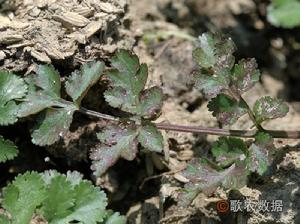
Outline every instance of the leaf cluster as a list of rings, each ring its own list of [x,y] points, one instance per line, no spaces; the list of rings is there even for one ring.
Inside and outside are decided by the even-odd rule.
[[[201,191],[209,194],[215,191],[218,186],[229,188],[238,188],[247,184],[247,177],[251,172],[255,172],[261,175],[265,174],[272,161],[272,155],[275,149],[272,137],[264,131],[261,125],[264,121],[285,116],[288,111],[288,106],[280,100],[267,96],[261,98],[256,101],[252,110],[242,96],[247,91],[253,87],[259,80],[260,74],[254,59],[243,59],[235,64],[234,53],[235,46],[232,40],[218,34],[214,34],[206,33],[199,37],[199,43],[198,47],[194,52],[194,59],[199,64],[199,69],[195,76],[195,87],[203,92],[204,95],[209,99],[208,108],[221,124],[228,125],[232,125],[243,115],[248,113],[258,131],[253,141],[245,142],[239,138],[227,137],[222,137],[212,145],[212,160],[196,160],[191,162],[188,169],[182,172],[182,175],[190,181],[185,185],[185,189],[180,196],[182,205],[187,205]]]
[[[77,172],[68,172],[66,176],[54,171],[46,171],[45,173],[27,172],[25,174],[17,176],[13,182],[6,186],[3,190],[3,196],[1,204],[5,213],[0,217],[1,223],[21,224],[30,223],[33,215],[37,215],[46,221],[50,224],[64,224],[78,222],[87,224],[106,223],[110,223],[119,224],[126,223],[125,217],[106,209],[107,203],[107,199],[105,193],[98,188],[93,186],[91,182],[82,179],[82,176]]]
[[[109,125],[100,133],[97,136],[101,142],[90,156],[93,161],[92,167],[96,175],[101,175],[120,158],[128,160],[132,160],[136,157],[138,149],[138,143],[147,150],[160,153],[163,149],[163,138],[160,132],[152,122],[160,113],[163,101],[163,94],[161,89],[157,87],[145,88],[148,75],[148,68],[146,64],[141,64],[137,56],[129,53],[128,51],[120,50],[111,60],[112,69],[107,72],[106,76],[110,83],[109,89],[105,91],[104,96],[109,105],[122,111],[127,115],[127,119],[116,125]]]

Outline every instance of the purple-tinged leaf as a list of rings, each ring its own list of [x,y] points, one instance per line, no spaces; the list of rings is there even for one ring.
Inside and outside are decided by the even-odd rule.
[[[249,156],[247,160],[247,167],[250,171],[255,172],[256,172],[261,175],[263,175],[267,170],[272,161],[271,155],[273,151],[275,148],[272,137],[269,134],[261,132],[257,134],[255,138],[255,142],[250,145],[249,150]]]
[[[122,127],[115,125],[111,125],[106,127],[102,132],[98,134],[98,139],[103,143],[98,145],[94,151],[90,155],[90,157],[93,161],[91,168],[96,176],[100,176],[105,173],[107,169],[116,163],[119,158],[121,158],[132,161],[136,157],[138,145],[137,137],[138,133],[136,127],[132,126],[128,126]]]
[[[247,151],[247,147],[244,141],[240,139],[231,137],[220,137],[217,142],[215,142],[212,146],[212,152],[219,166],[226,167],[232,164],[237,161],[240,162],[244,161],[246,159]]]
[[[261,98],[255,102],[253,110],[257,123],[260,123],[266,120],[271,119],[279,118],[283,117],[288,113],[289,109],[288,105],[281,100],[271,98],[270,96],[266,96]]]
[[[199,64],[200,68],[217,70],[227,69],[231,69],[234,64],[234,58],[233,53],[235,50],[235,46],[233,42],[230,38],[226,38],[219,34],[204,33],[199,37],[199,41],[198,48],[194,49],[193,56],[194,60]]]
[[[116,55],[111,61],[113,69],[108,72],[107,76],[110,81],[110,88],[104,94],[105,99],[109,104],[111,106],[115,108],[119,108],[123,111],[142,117],[146,119],[152,119],[156,117],[159,113],[162,106],[163,95],[161,89],[157,87],[153,87],[149,89],[144,90],[148,75],[148,69],[146,64],[140,64],[137,56],[131,54],[125,50],[120,50]]]
[[[235,65],[232,73],[231,78],[232,83],[231,83],[240,94],[244,93],[245,92],[251,88],[258,82],[260,77],[260,73],[258,69],[257,68],[257,64],[254,58],[250,59],[244,59],[240,60],[238,64]]]
[[[194,76],[195,83],[194,87],[199,90],[203,92],[206,97],[206,98],[210,99],[216,96],[223,91],[223,90],[228,88],[230,82],[229,77],[229,71],[225,69],[221,71],[217,74],[211,75],[199,73]]]
[[[214,98],[208,103],[208,107],[209,111],[213,112],[213,116],[217,118],[217,120],[223,124],[228,125],[230,125],[236,122],[240,117],[246,113],[247,113],[247,107],[243,102],[239,102],[232,98],[224,94],[219,94],[218,96]]]
[[[154,125],[150,124],[143,126],[140,127],[139,131],[138,140],[143,147],[151,151],[156,152],[162,152],[163,148],[163,137],[161,133]]]
[[[142,117],[146,119],[150,119],[155,117],[160,113],[163,103],[163,93],[161,88],[157,87],[153,87],[142,91],[142,92],[140,96],[140,102],[141,102],[139,106],[139,113]]]
[[[185,184],[183,192],[179,196],[179,201],[182,206],[188,206],[198,194],[198,193],[202,192],[206,194],[211,194],[220,186],[227,188],[240,188],[246,185],[248,172],[243,165],[236,166],[238,165],[234,164],[228,168],[223,170],[217,170],[212,167],[207,161],[202,159],[203,160],[192,160],[188,166],[188,168],[181,173],[183,176],[189,180],[189,182]]]

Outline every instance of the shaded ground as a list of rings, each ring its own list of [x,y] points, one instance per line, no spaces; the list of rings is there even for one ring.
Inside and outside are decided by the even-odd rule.
[[[95,1],[91,0],[75,1],[36,0],[20,1],[7,1],[0,15],[0,69],[8,69],[24,76],[34,70],[37,63],[53,63],[64,75],[86,61],[99,58],[106,60],[118,47],[133,49],[150,68],[149,86],[155,84],[163,87],[166,98],[162,114],[158,121],[167,121],[171,123],[186,125],[190,124],[209,127],[213,127],[218,125],[207,109],[205,100],[200,93],[190,87],[190,74],[194,67],[191,57],[193,46],[192,38],[206,31],[221,31],[231,36],[237,44],[238,49],[236,57],[256,57],[263,74],[261,83],[244,96],[251,105],[259,96],[268,95],[280,97],[290,102],[290,112],[287,117],[267,124],[270,129],[300,130],[300,95],[299,91],[300,81],[300,46],[300,29],[286,30],[271,27],[266,20],[266,9],[267,1],[237,0],[233,1],[211,0],[147,0],[133,1],[128,4],[123,0]],[[229,192],[218,191],[212,199],[201,194],[188,209],[179,208],[176,203],[176,189],[181,186],[180,177],[174,173],[150,180],[141,185],[145,178],[170,170],[175,172],[196,156],[208,154],[210,145],[217,137],[175,133],[163,133],[166,137],[164,156],[149,154],[142,155],[134,162],[121,161],[100,180],[90,176],[88,152],[95,144],[95,130],[100,130],[106,123],[76,114],[73,124],[69,133],[56,144],[45,149],[36,147],[31,144],[28,129],[31,123],[27,121],[0,131],[2,135],[16,141],[22,152],[18,159],[0,167],[4,174],[0,180],[1,187],[16,174],[28,169],[41,170],[53,168],[63,172],[69,169],[80,171],[108,192],[112,208],[128,215],[129,223],[176,223],[248,223],[289,223],[300,223],[300,201],[299,180],[300,158],[298,141],[277,140],[276,144],[280,147],[278,161],[269,175],[261,178],[252,177],[248,186],[237,192]],[[232,199],[246,198],[256,200],[283,200],[283,213],[234,213],[223,215],[216,213],[215,200],[228,197]],[[103,102],[102,93],[106,85],[102,84],[92,89],[84,104],[88,108],[112,114],[117,113]],[[233,127],[240,128],[249,128],[250,122],[244,117]],[[14,134],[16,130],[22,130],[18,136]],[[160,163],[163,159],[168,161],[167,165]]]

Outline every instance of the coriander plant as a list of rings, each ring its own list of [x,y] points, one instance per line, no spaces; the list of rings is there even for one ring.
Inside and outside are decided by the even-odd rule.
[[[106,127],[96,134],[99,142],[95,148],[91,149],[90,156],[92,163],[91,168],[96,176],[102,175],[121,158],[134,161],[141,147],[145,150],[157,153],[163,153],[163,136],[159,130],[164,130],[217,135],[222,136],[211,146],[212,158],[195,158],[181,174],[188,180],[179,196],[181,205],[187,205],[196,197],[199,192],[212,193],[220,186],[227,188],[238,188],[247,184],[247,177],[254,172],[260,175],[264,174],[272,162],[273,155],[276,150],[273,143],[273,138],[300,138],[300,131],[284,131],[266,130],[263,126],[265,121],[285,116],[289,110],[287,104],[269,96],[264,96],[256,101],[252,109],[243,98],[243,94],[253,87],[260,80],[260,74],[255,59],[244,59],[236,61],[233,54],[236,48],[232,40],[219,34],[206,33],[199,37],[198,45],[193,53],[193,57],[199,68],[194,74],[194,87],[203,93],[209,101],[208,108],[211,113],[225,128],[217,128],[186,126],[154,122],[160,115],[164,97],[162,89],[156,86],[145,88],[148,75],[148,66],[140,62],[137,56],[125,50],[119,50],[110,61],[111,66],[107,68],[103,62],[90,62],[83,65],[80,70],[73,72],[62,85],[59,73],[50,65],[39,65],[35,73],[23,78],[5,71],[0,72],[0,126],[13,125],[18,119],[33,115],[37,116],[36,123],[31,132],[32,143],[41,146],[51,145],[65,135],[71,125],[74,113],[78,112],[101,119],[111,120]],[[63,223],[56,220],[81,221],[71,212],[78,211],[76,200],[81,201],[78,194],[78,179],[74,185],[71,177],[64,177],[56,173],[48,174],[27,173],[19,177],[4,190],[4,208],[12,215],[16,214],[19,204],[11,204],[6,202],[8,197],[17,198],[16,194],[9,191],[18,191],[23,192],[31,184],[35,185],[37,194],[32,196],[32,201],[24,196],[24,203],[29,203],[28,211],[17,217],[31,217],[32,213],[42,214],[50,223]],[[83,108],[81,102],[88,92],[91,86],[96,85],[101,78],[109,81],[108,89],[104,93],[105,100],[112,107],[122,111],[122,117],[117,117]],[[10,141],[0,137],[0,163],[12,159],[19,154],[16,146]],[[248,116],[253,124],[252,130],[232,130],[227,128],[244,115]],[[62,206],[57,218],[52,215],[55,209],[54,205]],[[66,186],[67,192],[60,192],[55,187],[59,184]],[[63,86],[71,101],[64,99],[61,94]],[[53,197],[46,197],[43,192],[47,188],[53,193]],[[97,194],[91,186],[85,186],[92,196]],[[64,202],[60,199],[69,196],[63,194],[71,194],[70,201]],[[18,203],[23,203],[20,193]],[[241,138],[250,138],[246,142]]]

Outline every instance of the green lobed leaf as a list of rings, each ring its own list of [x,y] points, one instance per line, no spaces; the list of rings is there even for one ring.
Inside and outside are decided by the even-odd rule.
[[[1,135],[0,137],[0,162],[6,162],[7,160],[11,160],[17,156],[19,152],[16,145],[12,142],[8,140],[5,140]]]
[[[40,206],[46,195],[45,187],[43,181],[41,177],[38,173],[32,172],[26,172],[25,174],[17,176],[16,179],[3,190],[3,208],[7,210],[11,214],[12,218],[12,224],[22,224],[29,223],[36,208]]]
[[[110,125],[105,128],[102,132],[97,135],[99,139],[103,144],[97,146],[95,150],[90,154],[90,157],[93,161],[91,169],[94,170],[94,174],[97,176],[101,176],[107,169],[116,163],[119,158],[123,158],[127,160],[133,160],[136,156],[138,143],[137,138],[138,132],[135,126],[127,126],[123,127],[114,125]]]
[[[33,214],[41,215],[46,218],[49,224],[63,224],[77,222],[84,224],[92,224],[103,223],[104,219],[111,212],[106,210],[107,200],[105,193],[98,188],[93,186],[91,182],[82,180],[79,176],[77,172],[68,172],[67,176],[60,174],[56,171],[47,171],[45,174],[39,174],[34,172],[30,173],[28,172],[17,177],[14,182],[8,185],[4,190],[3,208],[12,215],[12,224],[21,224],[30,223]]]
[[[201,68],[208,69],[212,68],[216,70],[221,70],[225,68],[231,69],[234,63],[234,56],[232,55],[235,50],[235,45],[230,38],[226,38],[220,34],[204,33],[199,38],[199,46],[193,52],[193,56],[194,60],[198,63]]]
[[[59,74],[52,65],[39,65],[37,71],[37,73],[35,79],[35,84],[40,87],[46,91],[50,93],[53,93],[55,96],[60,97],[61,93],[61,87],[60,76]]]
[[[262,175],[267,171],[269,164],[270,166],[272,161],[271,157],[271,153],[275,148],[272,137],[269,134],[261,132],[257,134],[255,138],[255,142],[249,147],[249,157],[247,160],[247,168],[253,172],[257,172],[258,174]]]
[[[8,101],[21,98],[25,95],[27,91],[27,87],[23,79],[15,75],[15,74],[3,71],[0,71],[0,105],[5,105]]]
[[[109,104],[111,106],[115,108],[119,108],[124,111],[129,113],[143,117],[146,119],[154,119],[159,112],[162,106],[163,95],[161,89],[157,87],[153,87],[149,89],[143,90],[145,86],[147,80],[148,74],[148,69],[146,64],[140,64],[137,56],[131,54],[125,50],[121,50],[112,58],[111,62],[113,69],[108,72],[107,76],[110,81],[110,88],[104,94],[105,99]]]
[[[65,84],[66,91],[68,95],[72,97],[73,101],[77,103],[79,105],[84,96],[86,95],[91,86],[92,86],[99,80],[103,73],[104,68],[105,66],[103,62],[90,62],[85,64],[81,67],[80,71],[76,71],[72,73],[68,80]]]
[[[75,196],[74,205],[68,215],[62,218],[57,218],[52,221],[51,224],[62,224],[69,223],[75,220],[82,223],[87,224],[96,224],[103,221],[106,214],[105,208],[107,204],[107,200],[104,192],[100,191],[96,188],[89,182],[81,182],[74,187],[73,191]]]
[[[2,126],[6,126],[12,124],[14,124],[17,120],[18,107],[14,101],[9,101],[4,105],[0,105],[0,125]]]
[[[41,209],[42,214],[44,218],[49,221],[53,221],[53,220],[62,218],[67,216],[71,213],[71,209],[74,205],[75,203],[75,193],[71,184],[66,178],[65,176],[59,175],[55,175],[51,180],[51,181],[47,187],[46,186],[47,196],[43,202],[43,206]]]
[[[267,18],[270,23],[275,26],[278,26],[286,28],[293,28],[300,25],[300,13],[299,15],[300,7],[300,1],[298,0],[273,0],[271,4],[268,6],[267,11]]]
[[[235,161],[240,162],[244,161],[246,159],[247,151],[247,147],[244,141],[240,139],[231,137],[220,137],[217,142],[215,142],[212,146],[212,151],[213,155],[216,159],[217,163],[221,166],[224,167],[228,166],[234,163]]]
[[[76,107],[72,105],[68,106],[70,107],[55,109],[48,109],[43,113],[40,116],[38,122],[34,128],[31,135],[33,143],[41,146],[50,145],[54,143],[68,131],[71,124]]]
[[[213,168],[206,160],[202,159],[203,160],[193,160],[188,164],[188,168],[180,173],[190,181],[185,184],[183,192],[179,196],[179,203],[183,206],[188,206],[199,193],[202,192],[206,194],[212,194],[216,190],[218,186],[222,186],[226,188],[241,188],[247,184],[247,178],[248,172],[243,165],[239,166],[235,164],[231,165],[229,168],[222,170],[217,170]]]
[[[247,113],[247,107],[243,102],[239,102],[232,98],[224,94],[219,94],[218,96],[214,98],[208,103],[208,107],[209,111],[213,112],[213,116],[217,118],[217,120],[223,124],[228,125],[230,125],[236,122],[240,117],[246,113]]]
[[[265,96],[257,100],[254,105],[253,110],[257,123],[260,123],[266,120],[271,119],[279,118],[283,117],[288,113],[289,109],[288,105],[281,100],[275,99],[269,96]]]
[[[143,147],[151,151],[158,152],[162,152],[163,148],[163,137],[161,133],[154,125],[150,124],[149,124],[141,127],[139,131],[138,140]]]
[[[207,98],[210,99],[216,96],[224,90],[227,89],[230,83],[229,75],[229,71],[228,70],[224,70],[222,71],[221,71],[217,74],[212,75],[206,74],[202,72],[198,73],[194,76],[195,83],[194,87],[199,90],[202,91]]]
[[[260,77],[260,73],[258,69],[257,68],[257,64],[254,58],[250,59],[244,59],[240,60],[238,64],[235,65],[231,76],[232,84],[239,93],[241,94],[247,91],[251,88],[258,82]]]

